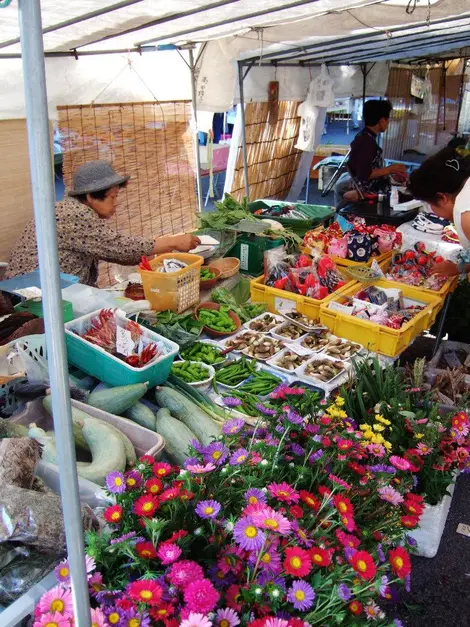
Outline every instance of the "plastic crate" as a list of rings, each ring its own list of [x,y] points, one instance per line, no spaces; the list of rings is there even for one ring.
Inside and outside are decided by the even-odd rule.
[[[0,291],[13,292],[19,289],[23,289],[31,287],[41,288],[40,281],[39,270],[11,278],[0,282]],[[61,290],[71,285],[79,282],[79,278],[68,274],[60,273],[60,282]]]
[[[149,387],[164,383],[170,374],[172,364],[179,350],[179,345],[140,325],[143,336],[155,342],[166,354],[142,368],[135,368],[107,352],[103,349],[85,340],[72,331],[83,333],[88,329],[90,320],[98,315],[99,310],[81,317],[65,325],[65,332],[68,360],[72,364],[88,374],[111,386],[119,386],[131,384],[148,382]]]
[[[261,200],[254,201],[248,205],[248,209],[253,213],[258,210],[278,205],[283,206],[292,206],[298,211],[306,216],[304,220],[298,219],[269,216],[256,216],[260,219],[271,219],[276,221],[298,234],[300,236],[304,236],[306,232],[317,226],[330,220],[334,217],[335,213],[334,209],[330,206],[320,205],[312,205],[300,203],[296,203],[274,200]]]
[[[183,253],[168,253],[156,257],[149,262],[154,271],[157,267],[162,266],[165,259],[176,259],[188,265],[184,268],[175,272],[167,273],[139,269],[144,290],[145,297],[150,303],[153,310],[158,311],[170,310],[181,313],[199,302],[200,278],[200,268],[204,262],[204,258],[198,255]]]
[[[402,292],[404,297],[427,305],[424,309],[398,330],[393,329],[336,311],[329,308],[333,301],[340,302],[347,297],[352,297],[360,288],[360,284],[356,284],[339,294],[335,295],[329,302],[322,305],[320,309],[320,322],[328,327],[335,335],[360,343],[367,349],[391,357],[395,357],[408,347],[415,338],[433,324],[442,305],[442,298],[437,296],[423,293],[418,290],[400,284],[399,288]],[[379,281],[373,285],[377,287],[397,289],[397,284],[386,281]]]
[[[343,293],[357,283],[354,281],[349,281],[335,292],[325,298],[320,300],[314,299],[271,287],[264,285],[264,275],[250,281],[251,302],[262,302],[266,304],[270,313],[279,313],[281,310],[294,309],[307,316],[312,319],[318,319],[320,316],[320,306],[329,302],[334,299],[337,295]]]
[[[357,266],[366,265],[370,267],[374,261],[380,264],[385,262],[391,259],[393,251],[389,251],[378,256],[371,256],[367,262],[358,262],[343,258],[335,256],[329,255],[336,265],[340,267],[353,267]]]
[[[432,295],[436,295],[445,298],[448,294],[452,292],[457,288],[458,284],[458,276],[448,279],[441,288],[440,290],[434,290],[422,287],[416,286],[415,285],[414,289],[418,290],[422,293],[426,293]],[[392,262],[392,256],[385,260],[380,263],[380,268],[385,275],[389,270],[391,266]],[[406,284],[399,281],[395,281],[392,279],[386,279],[388,282],[393,283],[395,287],[399,287],[401,289]]]
[[[258,275],[264,272],[264,255],[265,251],[284,245],[284,240],[247,234],[242,234],[238,239],[233,247],[227,252],[227,256],[231,256],[240,259],[240,272],[252,275]]]

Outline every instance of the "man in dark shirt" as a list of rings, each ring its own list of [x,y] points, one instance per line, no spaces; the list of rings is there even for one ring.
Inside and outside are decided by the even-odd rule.
[[[377,142],[377,135],[386,131],[388,127],[390,114],[392,107],[390,101],[380,100],[370,100],[365,103],[363,109],[363,117],[365,128],[357,134],[351,145],[351,150],[348,162],[349,174],[342,174],[335,187],[335,204],[336,208],[342,201],[345,193],[352,198],[345,197],[350,200],[358,199],[358,194],[350,191],[354,188],[359,190],[363,193],[387,193],[390,189],[389,175],[397,173],[405,173],[405,164],[394,164],[388,167],[383,166],[382,150]]]

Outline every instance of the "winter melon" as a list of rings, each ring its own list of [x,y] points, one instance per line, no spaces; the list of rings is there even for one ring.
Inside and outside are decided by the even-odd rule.
[[[88,398],[87,403],[92,406],[116,415],[122,415],[138,401],[144,396],[147,391],[148,386],[147,382],[142,384],[135,384],[110,388],[105,388],[91,392]]]
[[[91,464],[77,465],[77,471],[80,476],[101,486],[105,484],[106,477],[110,472],[117,471],[124,472],[126,465],[126,453],[121,439],[107,424],[94,421],[87,421],[83,427],[83,434],[87,442],[91,452],[92,460]]]
[[[172,417],[168,409],[164,408],[158,411],[156,418],[156,427],[157,431],[165,440],[165,450],[173,462],[180,466],[184,465],[184,461],[189,458],[189,448],[192,441],[197,439],[194,433],[180,421]]]
[[[140,402],[137,402],[125,412],[124,416],[129,419],[141,426],[153,431],[155,431],[156,425],[156,417],[153,411],[146,405]]]

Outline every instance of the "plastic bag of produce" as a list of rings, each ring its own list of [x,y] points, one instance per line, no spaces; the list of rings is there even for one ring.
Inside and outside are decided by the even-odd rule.
[[[42,554],[37,551],[32,550],[27,553],[26,558],[21,555],[10,563],[4,568],[0,570],[0,603],[9,604],[17,599],[29,590],[34,585],[43,579],[52,569],[58,561],[56,556]]]

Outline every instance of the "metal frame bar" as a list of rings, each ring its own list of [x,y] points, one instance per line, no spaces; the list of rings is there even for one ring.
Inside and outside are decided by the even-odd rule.
[[[463,63],[459,93],[459,100],[457,116],[455,129],[455,133],[458,134],[459,130],[459,126],[461,113],[463,102],[464,88],[465,84],[466,68],[468,60],[468,56],[463,56]]]
[[[154,46],[149,47],[132,49],[119,49],[87,51],[77,52],[79,51],[62,51],[44,52],[44,57],[48,58],[61,57],[73,57],[77,59],[81,56],[94,56],[114,54],[125,54],[134,53],[141,54],[145,52],[154,52],[158,51],[158,47]],[[0,55],[0,59],[18,59],[22,57],[21,53],[4,53]]]
[[[77,24],[82,22],[126,7],[140,2],[143,0],[124,0],[122,1],[104,8],[93,11],[47,27],[42,30],[42,35],[53,32],[69,26]],[[12,45],[20,43],[20,38],[8,40],[0,43],[0,49]]]
[[[245,195],[249,201],[249,185],[248,170],[247,147],[246,137],[245,114],[244,88],[243,84],[245,78],[252,66],[248,66],[247,73],[243,72],[244,63],[239,61],[238,64],[239,93],[240,101],[241,121],[242,129],[242,151],[244,175]]]
[[[196,74],[197,61],[194,60],[194,52],[193,48],[189,48],[189,67],[191,78],[192,108],[192,114],[195,127],[193,130],[193,140],[196,163],[196,180],[198,203],[198,207],[199,213],[203,211],[202,179],[201,172],[201,161],[198,137],[197,120],[197,97]]]
[[[238,2],[241,0],[219,0],[209,4],[178,13],[173,14],[144,23],[140,26],[136,26],[126,29],[115,34],[111,34],[88,42],[76,47],[77,49],[81,47],[98,43],[117,37],[162,24],[177,20],[204,12]]]
[[[143,46],[149,43],[153,43],[159,41],[172,39],[186,35],[207,30],[241,21],[291,9],[296,7],[319,2],[321,0],[298,0],[279,7],[273,7],[237,16],[233,16],[217,22],[206,24],[202,26],[190,28],[163,36],[159,36],[136,43],[135,46]]]
[[[349,45],[356,41],[361,42],[376,41],[382,39],[389,33],[393,34],[406,31],[411,31],[425,27],[431,27],[434,25],[447,24],[463,20],[470,17],[470,13],[466,13],[459,16],[444,18],[440,20],[430,21],[429,24],[425,21],[419,22],[413,25],[409,25],[385,29],[380,33],[373,33],[344,37],[336,39],[332,38],[328,41],[318,42],[314,44],[295,46],[287,50],[264,54],[260,56],[251,57],[243,59],[244,63],[254,61],[255,63],[261,59],[265,61],[269,59],[296,58],[291,56],[296,53],[302,53],[298,56],[304,56],[308,50],[315,50],[321,47],[344,44]]]
[[[75,624],[79,627],[90,627],[90,610],[78,482],[72,422],[69,383],[63,321],[54,203],[54,185],[47,99],[40,1],[19,0],[19,14],[20,34],[23,53],[23,69],[31,177],[44,315],[49,376],[52,398],[54,429],[58,444],[57,451],[65,531],[72,584]]]
[[[378,61],[382,59],[388,59],[395,60],[406,59],[405,53],[408,51],[412,51],[423,48],[423,43],[417,42],[411,45],[397,47],[396,52],[388,51],[373,56],[373,61]],[[466,34],[466,38],[449,39],[443,38],[438,42],[425,48],[430,50],[437,47],[444,47],[445,50],[452,50],[458,48],[466,47],[466,44],[470,43],[470,34]],[[367,59],[372,60],[370,55],[361,54],[363,55],[350,57],[350,64],[357,64]],[[448,44],[453,44],[451,47],[447,48]]]

